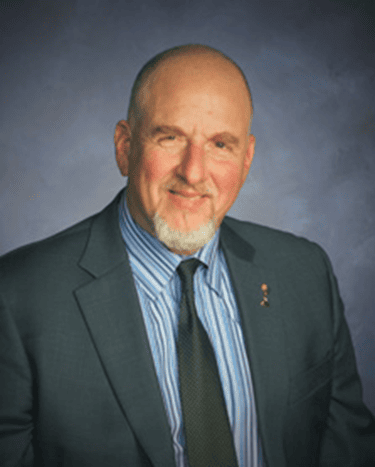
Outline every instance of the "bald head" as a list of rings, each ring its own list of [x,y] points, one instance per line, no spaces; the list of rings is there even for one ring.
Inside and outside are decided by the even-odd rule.
[[[127,202],[132,218],[145,230],[156,237],[173,252],[186,255],[198,250],[211,239],[235,200],[247,176],[254,154],[255,136],[249,133],[252,111],[251,95],[244,74],[233,61],[218,51],[206,46],[190,45],[171,49],[158,55],[145,65],[138,75],[132,90],[128,121],[122,120],[116,125],[115,136],[116,158],[121,174],[128,177]]]
[[[190,44],[169,49],[157,55],[144,65],[137,76],[132,89],[128,113],[128,121],[133,128],[141,121],[149,104],[151,93],[157,87],[159,93],[168,88],[168,93],[173,87],[173,79],[177,85],[184,81],[188,83],[192,81],[208,86],[221,79],[230,85],[238,88],[243,96],[244,104],[249,108],[249,133],[251,124],[253,112],[252,98],[249,86],[245,76],[240,67],[232,60],[221,52],[208,46],[196,44]]]

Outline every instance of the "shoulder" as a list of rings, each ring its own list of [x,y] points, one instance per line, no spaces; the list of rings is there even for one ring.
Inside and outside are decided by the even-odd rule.
[[[111,203],[106,206],[103,210],[47,238],[18,248],[0,257],[0,280],[10,272],[16,273],[22,271],[26,274],[32,274],[33,270],[40,272],[44,270],[47,265],[52,264],[67,265],[71,263],[77,263],[82,255],[89,240],[92,234],[93,226],[98,220],[100,224],[107,224],[111,227],[116,224],[116,217],[118,202],[122,192],[120,192]]]
[[[316,243],[311,241],[304,237],[295,235],[295,234],[277,229],[250,222],[239,220],[226,216],[223,223],[224,224],[237,234],[244,240],[256,247],[256,246],[269,249],[279,248],[280,244],[287,248],[292,248],[311,249],[315,250],[320,248]]]
[[[2,284],[17,277],[19,281],[30,282],[37,276],[43,276],[48,273],[54,265],[61,265],[76,264],[84,248],[88,238],[90,229],[95,216],[92,216],[54,235],[39,241],[28,244],[18,248],[0,257],[0,280]]]
[[[245,254],[245,249],[252,250],[257,263],[270,264],[280,263],[285,265],[295,263],[313,264],[325,270],[329,264],[328,258],[324,250],[316,243],[308,239],[291,233],[250,222],[237,220],[227,216],[223,223],[224,230],[232,233],[226,234],[232,244],[236,244],[237,250]],[[240,249],[238,246],[239,242],[241,245]]]

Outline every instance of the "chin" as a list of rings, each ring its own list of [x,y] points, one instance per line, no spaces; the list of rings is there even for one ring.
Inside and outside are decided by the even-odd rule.
[[[172,228],[157,212],[153,218],[153,223],[156,237],[171,250],[181,251],[195,251],[201,248],[211,240],[215,234],[216,230],[216,225],[214,219],[210,219],[205,223],[200,225],[198,229],[187,231],[182,231]]]

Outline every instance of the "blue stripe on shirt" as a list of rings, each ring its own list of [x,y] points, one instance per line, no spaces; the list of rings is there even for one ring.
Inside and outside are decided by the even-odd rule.
[[[226,262],[222,252],[218,247],[219,229],[211,241],[192,256],[200,259],[208,268],[198,267],[194,277],[194,285],[197,313],[211,341],[215,352],[237,456],[239,467],[263,467],[260,443],[258,436],[254,396],[249,365],[240,323],[240,318]],[[188,467],[184,449],[185,442],[184,438],[179,390],[176,345],[181,290],[176,268],[185,257],[172,253],[155,238],[135,223],[128,209],[125,190],[120,205],[120,227],[127,250],[154,361],[155,368],[171,430],[177,467]]]

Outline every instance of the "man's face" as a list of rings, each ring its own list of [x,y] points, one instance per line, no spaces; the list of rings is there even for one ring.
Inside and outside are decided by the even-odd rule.
[[[250,108],[245,86],[236,70],[231,65],[216,59],[199,58],[195,60],[180,58],[155,73],[150,89],[145,111],[139,126],[132,134],[128,122],[122,122],[122,131],[130,137],[123,153],[127,163],[128,186],[127,198],[130,212],[138,224],[153,235],[157,235],[156,225],[158,220],[170,231],[182,235],[199,231],[204,233],[213,225],[211,237],[234,202],[246,178],[254,151],[255,137],[248,135]],[[197,248],[169,247],[173,251],[186,255],[202,246],[198,241]],[[203,243],[211,240],[207,237]]]

